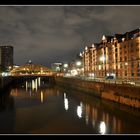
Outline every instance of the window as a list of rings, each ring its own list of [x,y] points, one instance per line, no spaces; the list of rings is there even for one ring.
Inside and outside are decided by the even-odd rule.
[[[134,70],[132,70],[131,76],[134,76]]]
[[[125,69],[125,76],[127,76],[127,71]]]
[[[136,46],[139,46],[139,42],[136,42]]]
[[[134,50],[135,49],[131,48],[131,52],[134,52]]]
[[[125,61],[127,61],[127,57],[125,55]]]
[[[120,68],[122,68],[122,63],[120,63]]]
[[[125,64],[124,63],[124,68],[127,69],[127,65]]]
[[[134,60],[133,57],[134,56],[131,56],[131,60]]]
[[[140,77],[140,73],[137,73],[137,76]]]
[[[131,65],[132,68],[134,68],[134,62],[132,62]]]
[[[134,76],[134,73],[132,73],[131,76]]]
[[[131,48],[133,46],[133,42],[131,42]]]

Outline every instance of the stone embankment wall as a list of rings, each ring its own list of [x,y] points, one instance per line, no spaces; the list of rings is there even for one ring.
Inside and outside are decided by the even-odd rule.
[[[7,88],[12,82],[12,77],[0,77],[0,90],[3,90]]]
[[[91,81],[89,81],[78,79],[63,77],[55,77],[55,80],[56,84],[65,87],[70,88],[76,90],[82,91],[97,97],[106,99],[123,104],[133,107],[138,108],[140,108],[140,87],[136,87],[131,85],[121,84],[106,83]]]

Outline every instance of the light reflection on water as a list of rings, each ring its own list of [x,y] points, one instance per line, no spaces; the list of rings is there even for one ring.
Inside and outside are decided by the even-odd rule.
[[[106,127],[105,122],[101,121],[100,125],[98,126],[100,127],[99,131],[101,134],[105,134],[106,130]]]
[[[78,133],[93,134],[105,134],[136,133],[140,133],[140,129],[139,125],[140,121],[135,122],[135,117],[130,120],[123,117],[124,112],[120,112],[117,116],[114,111],[115,110],[110,110],[101,103],[101,100],[87,95],[76,93],[78,92],[67,91],[67,92],[61,89],[54,87],[55,88],[42,87],[42,83],[45,84],[45,82],[42,82],[40,78],[37,79],[26,81],[21,87],[13,88],[10,93],[10,97],[14,98],[14,107],[16,113],[14,117],[15,122],[13,127],[14,129],[14,133],[75,133],[80,134]],[[3,119],[0,115],[0,121],[6,122],[7,114],[5,114]],[[0,129],[1,134],[3,128],[1,124]],[[11,131],[7,131],[7,127],[5,133]],[[9,126],[4,124],[5,127]],[[109,105],[113,105],[112,103]]]
[[[43,92],[42,90],[40,96],[41,94],[41,103],[43,103]]]
[[[65,110],[68,110],[69,106],[69,104],[68,100],[66,96],[66,93],[64,93],[64,106]]]
[[[41,81],[40,83],[40,77],[35,79],[34,79],[31,81],[26,81],[25,84],[26,90],[27,92],[29,88],[29,91],[31,88],[33,92],[35,89],[36,93],[38,89],[40,86]]]

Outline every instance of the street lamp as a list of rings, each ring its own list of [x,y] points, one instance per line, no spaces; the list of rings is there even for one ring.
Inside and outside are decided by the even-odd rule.
[[[82,53],[80,52],[79,56],[82,57]]]
[[[76,66],[81,66],[82,62],[81,64],[81,61],[77,61],[76,64]]]
[[[79,75],[81,71],[82,62],[81,61],[77,61],[76,63],[76,67],[78,74]]]
[[[67,75],[69,65],[66,63],[63,65],[63,72]]]
[[[64,68],[67,68],[68,66],[68,64],[66,62],[64,65]]]

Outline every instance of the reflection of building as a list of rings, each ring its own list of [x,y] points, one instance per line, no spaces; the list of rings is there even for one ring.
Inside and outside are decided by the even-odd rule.
[[[103,36],[102,40],[100,43],[92,45],[93,46],[87,47],[85,48],[84,53],[84,71],[86,75],[93,75],[97,77],[103,77],[111,75],[119,79],[131,79],[140,80],[140,33],[139,35],[140,29],[136,29],[136,30],[131,31],[124,34],[116,34],[113,36]]]
[[[4,71],[4,70],[8,70],[12,68],[13,66],[13,47],[11,46],[0,46],[0,66],[1,68],[0,69]]]

